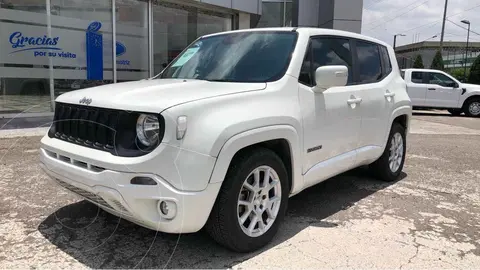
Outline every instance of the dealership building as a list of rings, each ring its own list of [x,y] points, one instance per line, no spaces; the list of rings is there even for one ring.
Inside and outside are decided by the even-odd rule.
[[[156,75],[186,47],[199,36],[222,31],[260,27],[295,26],[307,26],[339,29],[360,33],[363,0],[278,0],[274,1],[248,0],[0,0],[0,119],[15,116],[45,116],[52,115],[55,97],[65,92],[105,84],[144,79]]]
[[[469,69],[480,54],[480,42],[469,42],[468,46],[466,42],[450,41],[445,41],[443,44],[442,56],[445,69],[448,70],[467,67]],[[400,68],[412,68],[416,58],[419,54],[421,56],[425,68],[429,68],[433,61],[434,57],[440,46],[440,42],[436,41],[424,41],[422,42],[414,43],[396,47],[395,51]]]

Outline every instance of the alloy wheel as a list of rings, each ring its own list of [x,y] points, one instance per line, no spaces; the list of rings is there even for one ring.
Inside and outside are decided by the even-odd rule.
[[[469,108],[468,108],[471,115],[476,115],[474,116],[480,115],[480,102],[476,101],[474,102],[472,102],[469,106]]]
[[[250,237],[258,237],[265,234],[271,227],[275,221],[281,205],[282,188],[278,175],[274,169],[268,166],[260,166],[252,171],[245,180],[238,196],[237,211],[238,222],[243,232]]]
[[[395,173],[399,169],[403,159],[404,151],[404,147],[403,138],[401,134],[397,132],[392,136],[391,143],[389,159],[389,165],[391,172]]]

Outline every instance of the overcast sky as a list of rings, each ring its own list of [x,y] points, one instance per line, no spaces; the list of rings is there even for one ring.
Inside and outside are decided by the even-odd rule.
[[[441,32],[443,12],[445,0],[363,0],[364,4],[362,28],[362,34],[374,37],[393,45],[393,34],[405,34],[405,37],[397,37],[397,46],[412,43],[416,34],[418,43],[427,39],[439,41]],[[467,28],[467,25],[461,23],[461,20],[468,19],[471,23],[471,30],[480,34],[480,0],[448,0],[447,21],[445,27],[445,41],[466,41],[467,35],[467,30],[463,29],[448,21],[452,21],[463,27]],[[480,42],[480,35],[470,33],[470,40]],[[439,37],[431,39],[434,35]]]

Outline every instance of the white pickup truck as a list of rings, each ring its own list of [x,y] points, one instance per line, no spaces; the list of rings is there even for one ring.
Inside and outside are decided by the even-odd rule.
[[[288,198],[311,186],[358,166],[369,165],[372,172],[385,181],[395,181],[400,176],[405,160],[407,137],[412,107],[391,46],[377,40],[349,32],[310,28],[274,28],[241,30],[204,36],[194,42],[156,77],[146,80],[106,85],[62,94],[56,100],[55,121],[48,133],[41,141],[40,161],[45,172],[60,185],[82,196],[107,211],[153,230],[171,233],[193,233],[204,227],[213,238],[230,249],[243,252],[257,249],[267,244],[274,236],[285,214]]]
[[[467,116],[476,117],[480,116],[480,85],[466,84],[460,82],[447,73],[438,70],[422,69],[404,69],[401,74],[407,85],[407,90],[414,108],[426,108],[447,109],[453,115],[460,115],[463,111]]]

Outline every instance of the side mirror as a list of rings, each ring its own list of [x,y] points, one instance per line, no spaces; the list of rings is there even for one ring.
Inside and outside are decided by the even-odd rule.
[[[345,86],[348,80],[348,69],[346,66],[338,65],[334,65],[330,66],[323,66],[318,68],[315,72],[315,77],[316,85],[313,91],[321,93],[328,89],[332,87]]]
[[[458,83],[454,83],[453,88],[459,88],[459,84]]]
[[[442,83],[441,87],[442,86],[447,87],[457,88],[459,87],[457,83],[453,82],[449,83]]]

